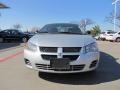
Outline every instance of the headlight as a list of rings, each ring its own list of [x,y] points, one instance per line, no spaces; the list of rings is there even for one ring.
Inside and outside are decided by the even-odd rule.
[[[99,52],[98,51],[97,43],[93,42],[95,43],[92,43],[88,45],[83,47],[83,53],[95,52]]]
[[[29,50],[36,51],[37,50],[37,46],[34,44],[30,42],[27,43],[27,47]]]

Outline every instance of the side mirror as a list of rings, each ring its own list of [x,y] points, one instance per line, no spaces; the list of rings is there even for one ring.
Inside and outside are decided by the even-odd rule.
[[[91,33],[91,31],[87,31],[87,34],[90,35]]]

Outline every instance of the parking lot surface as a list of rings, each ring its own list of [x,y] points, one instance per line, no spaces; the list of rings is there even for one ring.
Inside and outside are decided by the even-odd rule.
[[[100,60],[100,65],[95,73],[87,73],[69,74],[59,74],[61,75],[54,74],[40,73],[40,72],[28,69],[24,66],[23,53],[23,49],[25,48],[25,44],[17,43],[0,43],[0,90],[106,90],[104,89],[113,90],[120,90],[120,43],[116,43],[103,41],[98,41],[98,45],[100,50],[101,55]]]

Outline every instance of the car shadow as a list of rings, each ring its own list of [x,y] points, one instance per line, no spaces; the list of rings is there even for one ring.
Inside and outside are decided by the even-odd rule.
[[[100,64],[97,70],[94,72],[79,73],[73,74],[52,74],[39,72],[38,75],[39,77],[43,79],[51,82],[64,84],[75,85],[91,85],[103,83],[113,81],[120,79],[120,65],[118,62],[117,64],[117,59],[112,56],[106,53],[102,52],[101,51]]]
[[[13,42],[11,43],[0,43],[0,52],[4,50],[12,48],[17,48],[15,47],[20,46],[20,44],[18,41],[17,43]]]

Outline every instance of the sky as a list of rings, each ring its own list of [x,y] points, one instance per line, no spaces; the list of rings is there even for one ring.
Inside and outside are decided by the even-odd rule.
[[[81,19],[88,18],[92,19],[95,23],[95,24],[88,27],[88,29],[95,25],[100,25],[102,31],[110,29],[111,30],[113,30],[113,25],[109,24],[110,23],[105,22],[105,17],[109,15],[109,14],[114,8],[113,4],[112,6],[112,1],[114,0],[1,0],[0,2],[4,3],[5,4],[11,8],[9,9],[0,10],[1,15],[0,20],[0,27],[3,29],[11,28],[16,24],[21,24],[23,28],[21,29],[25,30],[30,29],[33,27],[42,27],[46,24],[51,23],[65,23],[73,21],[80,21]]]

